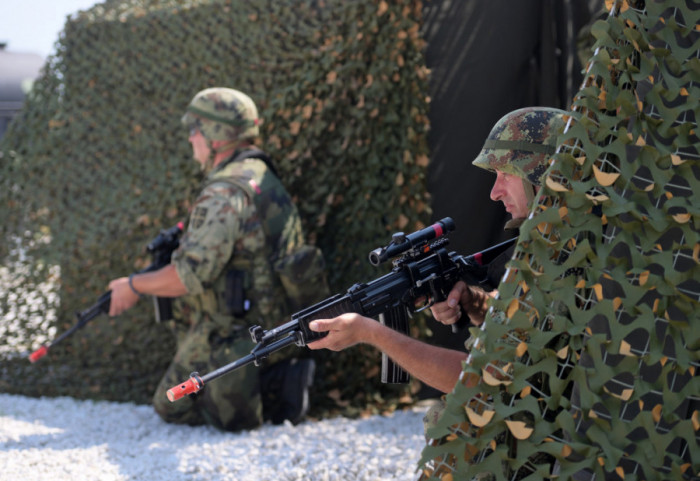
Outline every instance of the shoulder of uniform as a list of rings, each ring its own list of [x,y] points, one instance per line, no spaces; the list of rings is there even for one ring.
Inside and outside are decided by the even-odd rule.
[[[215,178],[206,183],[199,197],[207,195],[212,196],[221,196],[230,197],[237,194],[247,195],[247,190],[243,180],[239,181],[230,177],[225,177],[221,178]]]
[[[240,161],[241,166],[242,165],[246,165],[246,164],[250,165],[252,164],[256,165],[259,164],[263,167],[267,169],[268,168],[267,164],[265,160],[262,156],[254,156],[252,157],[248,157]]]

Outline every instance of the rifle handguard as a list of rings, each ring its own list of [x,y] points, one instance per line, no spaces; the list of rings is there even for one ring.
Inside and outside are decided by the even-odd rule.
[[[186,395],[192,394],[197,392],[203,388],[204,384],[200,376],[196,372],[191,374],[188,380],[172,388],[167,391],[167,397],[171,403],[180,399]]]

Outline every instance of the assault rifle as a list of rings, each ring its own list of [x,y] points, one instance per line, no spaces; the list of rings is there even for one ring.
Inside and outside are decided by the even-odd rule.
[[[448,217],[426,228],[407,235],[400,232],[393,235],[391,244],[374,250],[369,255],[370,263],[377,266],[396,256],[391,272],[367,283],[358,283],[349,288],[346,293],[336,295],[292,315],[291,321],[267,331],[258,325],[250,328],[251,337],[257,344],[248,355],[202,376],[194,371],[188,380],[168,390],[167,395],[171,402],[198,391],[207,383],[227,373],[252,363],[256,365],[271,354],[292,344],[302,346],[326,336],[327,332],[314,332],[309,329],[309,323],[315,319],[334,318],[344,313],[353,312],[372,318],[393,329],[408,334],[408,323],[409,313],[421,311],[445,299],[456,282],[462,280],[471,285],[480,285],[490,290],[496,287],[491,285],[487,273],[487,265],[516,242],[514,238],[478,253],[465,257],[445,250],[448,240],[444,236],[455,228],[453,220]],[[386,355],[382,354],[381,380],[385,383],[408,383],[409,375]]]
[[[158,236],[151,241],[146,247],[147,252],[152,255],[152,264],[137,273],[142,273],[157,270],[169,264],[173,252],[179,247],[179,238],[183,231],[183,223],[179,222],[178,224],[166,230],[161,230]],[[29,355],[29,360],[33,363],[46,355],[51,348],[77,331],[99,315],[108,313],[111,301],[111,291],[107,291],[100,296],[95,304],[82,311],[76,312],[77,323],[48,344],[43,345]],[[153,297],[157,321],[172,319],[172,302],[170,298]]]

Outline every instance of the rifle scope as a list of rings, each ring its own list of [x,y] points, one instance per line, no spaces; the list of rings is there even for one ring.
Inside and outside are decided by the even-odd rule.
[[[442,236],[456,228],[454,222],[451,217],[446,217],[430,226],[410,234],[406,235],[402,232],[393,234],[391,243],[385,247],[375,249],[369,253],[369,260],[372,265],[377,266],[391,258],[395,257],[402,254],[410,249],[427,244],[429,241]]]

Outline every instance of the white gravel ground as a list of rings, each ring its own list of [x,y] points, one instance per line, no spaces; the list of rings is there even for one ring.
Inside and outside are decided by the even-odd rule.
[[[417,463],[424,444],[422,422],[423,408],[359,420],[340,418],[321,421],[306,421],[296,426],[289,424],[275,426],[267,424],[257,430],[240,433],[226,433],[207,426],[195,427],[172,425],[162,422],[150,406],[121,403],[83,401],[70,398],[32,398],[0,393],[0,481],[125,481],[129,480],[168,481],[227,481],[302,480],[337,481],[366,480],[379,481],[415,479]]]

